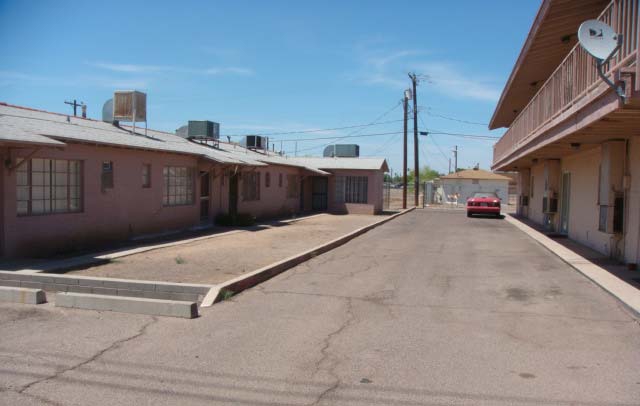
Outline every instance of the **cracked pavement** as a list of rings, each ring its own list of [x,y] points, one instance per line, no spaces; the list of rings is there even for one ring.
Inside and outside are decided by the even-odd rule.
[[[640,324],[618,302],[505,221],[465,217],[463,212],[436,212],[417,209],[212,308],[202,309],[200,319],[188,320],[56,308],[49,304],[37,306],[0,304],[0,405],[212,405],[216,404],[283,405],[638,405],[640,397]]]

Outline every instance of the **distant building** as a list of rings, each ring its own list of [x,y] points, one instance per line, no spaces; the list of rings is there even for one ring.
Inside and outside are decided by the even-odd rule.
[[[476,192],[495,192],[505,205],[508,203],[508,191],[510,179],[509,177],[497,174],[481,169],[468,169],[440,177],[444,197],[458,194],[458,202],[463,203]]]
[[[383,211],[383,175],[389,169],[384,158],[299,158],[283,156],[263,149],[249,149],[236,144],[215,140],[215,144],[205,145],[207,141],[187,139],[176,134],[139,128],[133,133],[131,127],[0,103],[0,257],[40,256],[77,249],[98,247],[106,242],[122,240],[141,235],[181,229],[212,223],[218,213],[248,213],[260,218],[288,216],[294,213],[313,211],[374,214]]]

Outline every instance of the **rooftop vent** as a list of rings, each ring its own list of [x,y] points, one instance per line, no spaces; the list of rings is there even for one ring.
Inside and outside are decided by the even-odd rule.
[[[254,150],[262,149],[263,150],[268,150],[268,138],[263,136],[253,135],[247,135],[244,139],[242,143],[246,148]]]
[[[328,146],[324,149],[323,156],[326,157],[359,157],[359,145],[353,144],[336,144]]]

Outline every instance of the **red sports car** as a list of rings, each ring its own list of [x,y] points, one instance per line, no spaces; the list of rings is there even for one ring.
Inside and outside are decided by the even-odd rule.
[[[482,214],[500,216],[501,208],[501,200],[494,192],[476,192],[473,196],[468,199],[466,208],[467,212],[467,217],[470,217],[474,214]]]

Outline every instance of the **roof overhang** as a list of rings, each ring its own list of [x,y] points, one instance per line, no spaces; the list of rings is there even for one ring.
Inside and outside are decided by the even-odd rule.
[[[596,18],[611,0],[543,0],[526,40],[503,90],[489,125],[489,129],[508,127],[567,55],[577,42],[577,31],[580,24],[586,20]]]

